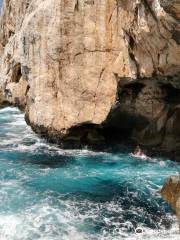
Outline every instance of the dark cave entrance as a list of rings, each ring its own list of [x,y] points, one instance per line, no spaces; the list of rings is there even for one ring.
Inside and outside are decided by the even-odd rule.
[[[145,84],[140,82],[135,81],[137,82],[132,82],[128,84],[124,84],[124,85],[119,84],[118,89],[117,96],[117,100],[115,105],[111,110],[106,120],[103,124],[102,127],[102,131],[104,136],[107,141],[108,142],[112,142],[112,141],[125,143],[131,141],[131,137],[135,128],[142,128],[148,124],[148,120],[136,112],[135,103],[136,99],[138,95],[142,90],[145,86]]]
[[[14,66],[13,71],[12,78],[12,82],[17,83],[19,82],[22,76],[21,68],[21,64],[19,63],[18,63]]]
[[[162,90],[164,93],[164,100],[169,104],[174,104],[172,105],[180,103],[180,89],[174,87],[171,83],[166,83],[168,84],[164,84],[160,86]]]

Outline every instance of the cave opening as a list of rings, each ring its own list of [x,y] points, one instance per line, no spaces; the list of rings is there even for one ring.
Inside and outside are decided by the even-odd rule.
[[[136,99],[138,95],[142,90],[145,86],[145,84],[140,82],[135,81],[137,82],[132,82],[127,84],[121,85],[119,83],[117,95],[117,100],[115,105],[111,110],[106,120],[103,124],[103,129],[102,131],[105,138],[109,142],[113,141],[122,142],[128,142],[132,141],[131,138],[134,129],[143,127],[148,124],[147,123],[147,119],[137,113],[136,110],[135,103],[136,105]]]
[[[180,101],[180,90],[175,87],[170,83],[159,83],[159,82],[152,86],[151,82],[147,79],[143,80],[143,82],[139,81],[136,81],[124,84],[119,84],[117,94],[116,102],[109,113],[106,119],[103,123],[99,125],[88,123],[84,123],[71,129],[68,136],[66,136],[64,140],[68,142],[74,142],[79,143],[80,146],[85,145],[100,145],[107,144],[108,146],[113,144],[120,143],[126,144],[130,146],[136,145],[137,143],[134,137],[136,134],[141,132],[152,122],[152,118],[145,112],[146,108],[151,108],[151,104],[158,104],[157,105],[157,109],[160,109],[163,104],[168,107],[170,106],[173,109]],[[140,103],[139,99],[142,100]],[[153,101],[154,98],[155,103]],[[143,99],[144,101],[142,104]]]
[[[21,68],[21,64],[19,63],[15,65],[13,69],[12,80],[12,82],[17,83],[19,82],[22,76]]]
[[[101,125],[90,123],[92,122],[86,122],[79,125],[75,126],[70,129],[69,130],[68,134],[63,138],[63,146],[67,148],[67,147],[72,146],[77,148],[80,147],[80,148],[84,146],[90,146],[98,149],[105,146],[105,138],[104,138]]]
[[[141,91],[145,86],[146,85],[140,82],[134,82],[132,83],[127,84],[123,86],[122,87],[119,83],[118,90],[118,98],[117,100],[121,102],[122,100],[126,101],[127,97],[129,99],[136,98]]]
[[[161,85],[161,88],[164,94],[164,100],[165,100],[167,104],[178,104],[180,101],[180,89],[179,89],[175,87],[170,83],[165,84]]]

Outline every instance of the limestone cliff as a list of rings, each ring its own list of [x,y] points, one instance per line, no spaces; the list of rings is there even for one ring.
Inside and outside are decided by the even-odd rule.
[[[100,142],[109,135],[125,136],[136,141],[145,146],[156,147],[165,151],[178,153],[180,149],[180,128],[178,123],[180,119],[180,83],[179,79],[180,65],[180,51],[179,47],[180,37],[179,27],[180,7],[180,0],[70,0],[4,0],[4,4],[0,24],[0,85],[5,97],[10,103],[21,106],[25,109],[27,120],[35,131],[56,141],[69,140],[81,143]]]
[[[161,194],[164,199],[165,200],[170,204],[175,211],[178,218],[179,224],[180,227],[180,177],[176,176],[173,176],[169,178],[164,185],[164,186],[161,191]]]

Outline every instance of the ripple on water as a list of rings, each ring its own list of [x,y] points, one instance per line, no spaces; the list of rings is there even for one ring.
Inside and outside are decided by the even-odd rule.
[[[144,161],[135,158],[130,155],[128,151],[122,150],[117,153],[94,152],[86,150],[61,150],[58,146],[46,143],[46,141],[37,137],[26,124],[21,113],[15,108],[7,108],[0,110],[0,204],[0,240],[32,240],[36,239],[47,240],[87,240],[92,240],[153,239],[161,240],[163,239],[174,240],[179,239],[178,230],[174,214],[161,198],[159,194],[159,190],[166,178],[170,175],[177,173],[178,165],[168,160],[160,159],[148,159]]]

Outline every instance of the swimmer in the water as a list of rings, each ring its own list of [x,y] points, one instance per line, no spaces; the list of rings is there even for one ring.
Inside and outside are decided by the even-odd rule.
[[[138,145],[135,150],[134,153],[134,155],[141,157],[145,155],[139,145]]]

